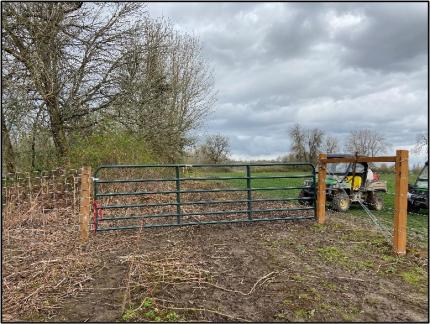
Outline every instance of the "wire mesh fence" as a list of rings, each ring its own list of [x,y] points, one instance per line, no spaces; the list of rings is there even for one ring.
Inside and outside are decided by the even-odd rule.
[[[66,210],[72,213],[79,213],[80,170],[76,169],[56,169],[52,170],[9,173],[2,175],[2,203],[3,215],[7,220],[7,215],[13,212],[18,212],[25,213],[31,210],[33,213],[39,212],[43,214]]]

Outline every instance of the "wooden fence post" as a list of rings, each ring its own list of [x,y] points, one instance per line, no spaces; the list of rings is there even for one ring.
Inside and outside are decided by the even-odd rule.
[[[322,159],[326,159],[327,158],[327,154],[320,153],[319,156],[318,180],[317,203],[317,220],[319,224],[324,224],[325,222],[326,217],[325,213],[326,195],[326,182],[325,184],[326,178],[326,163],[321,162]]]
[[[87,243],[89,236],[89,221],[90,211],[91,189],[91,167],[85,167],[85,166],[81,168],[81,177],[80,200],[80,212],[79,219],[80,231],[80,235],[81,243]]]
[[[407,204],[408,182],[408,150],[396,150],[395,175],[395,210],[393,226],[393,244],[394,250],[398,255],[402,255],[406,254],[407,226]]]

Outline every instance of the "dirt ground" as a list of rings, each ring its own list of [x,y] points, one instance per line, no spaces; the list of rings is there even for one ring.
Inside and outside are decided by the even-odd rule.
[[[389,321],[428,321],[428,265],[427,243],[409,242],[408,254],[402,258],[394,255],[390,246],[368,221],[343,214],[330,214],[326,225],[319,225],[312,221],[285,221],[244,224],[211,225],[109,232],[92,235],[85,250],[79,245],[76,216],[66,212],[62,217],[55,215],[7,222],[3,236],[3,321],[19,320],[34,321],[230,321]]]

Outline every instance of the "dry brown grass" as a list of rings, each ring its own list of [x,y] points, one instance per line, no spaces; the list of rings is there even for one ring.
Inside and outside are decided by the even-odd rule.
[[[3,178],[2,199],[3,206],[2,211],[3,233],[2,237],[3,255],[2,265],[3,309],[4,319],[20,319],[24,314],[31,319],[32,314],[38,314],[39,310],[44,310],[47,316],[84,281],[89,279],[82,270],[86,265],[77,244],[77,215],[79,203],[77,193],[79,189],[79,173],[75,170],[64,174],[56,170],[49,173],[23,174],[17,174]],[[36,316],[35,320],[40,319]]]

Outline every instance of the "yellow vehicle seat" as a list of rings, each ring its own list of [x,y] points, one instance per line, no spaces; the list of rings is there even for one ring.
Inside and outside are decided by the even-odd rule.
[[[347,176],[346,178],[346,182],[353,184],[351,186],[353,190],[358,190],[361,186],[362,182],[362,178],[359,176],[354,176],[354,181],[352,181],[353,176]]]

